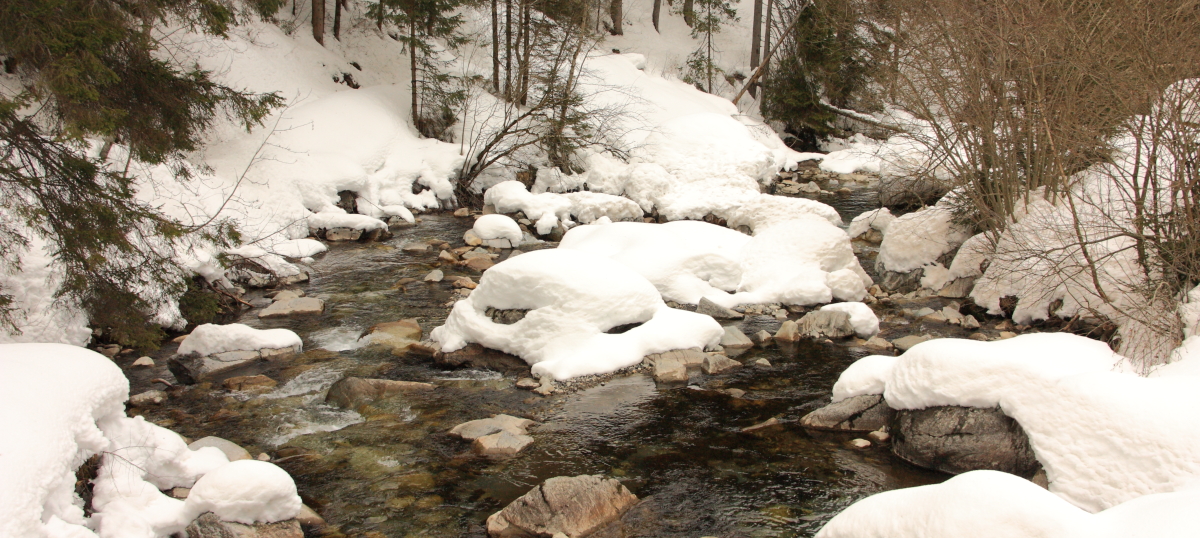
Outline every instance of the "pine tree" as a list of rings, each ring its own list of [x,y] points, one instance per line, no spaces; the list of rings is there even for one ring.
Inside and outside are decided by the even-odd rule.
[[[689,56],[683,75],[684,80],[709,93],[713,92],[713,78],[723,72],[716,66],[714,56],[716,52],[713,39],[715,35],[720,32],[723,25],[738,20],[736,10],[729,0],[694,0],[685,4],[679,12],[687,19],[691,17],[691,37],[701,40],[700,47]]]
[[[236,231],[225,224],[197,230],[165,217],[135,197],[135,178],[105,165],[105,153],[116,142],[129,148],[131,158],[154,164],[181,162],[184,153],[197,149],[204,131],[222,112],[251,128],[283,101],[276,95],[255,95],[217,84],[201,69],[171,63],[151,31],[154,25],[168,20],[210,35],[223,36],[240,15],[231,4],[212,1],[170,0],[7,0],[0,5],[0,54],[23,85],[19,94],[0,97],[0,264],[4,270],[16,271],[33,234],[45,240],[64,275],[59,297],[86,310],[94,327],[104,328],[110,337],[122,343],[150,348],[161,331],[145,324],[146,315],[162,297],[148,297],[152,289],[171,294],[182,290],[184,275],[173,265],[174,246],[183,242],[208,241],[226,244],[237,239]],[[281,0],[262,0],[248,4],[264,17],[281,7]],[[100,157],[86,153],[87,139],[106,140]],[[13,311],[0,319],[15,330]]]

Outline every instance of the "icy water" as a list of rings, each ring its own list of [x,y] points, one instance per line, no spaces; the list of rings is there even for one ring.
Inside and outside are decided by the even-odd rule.
[[[561,475],[601,474],[618,478],[643,500],[608,537],[811,537],[826,521],[851,502],[876,492],[942,481],[946,476],[913,468],[881,448],[854,451],[845,444],[853,435],[811,433],[789,422],[828,402],[829,391],[842,369],[868,352],[847,345],[806,342],[793,347],[756,349],[737,358],[748,364],[761,357],[770,360],[770,368],[747,366],[727,375],[708,376],[695,372],[688,385],[657,386],[652,378],[640,374],[616,378],[580,392],[543,398],[512,386],[529,371],[517,360],[496,360],[492,368],[447,370],[418,357],[398,358],[372,347],[358,347],[357,336],[374,323],[416,317],[427,332],[443,322],[455,295],[448,282],[392,287],[401,277],[421,278],[436,266],[436,248],[425,254],[409,254],[399,248],[409,242],[439,239],[458,245],[471,220],[428,214],[418,226],[398,231],[395,238],[380,244],[336,244],[314,264],[315,275],[304,291],[327,302],[326,314],[302,320],[260,321],[250,311],[240,321],[257,327],[288,327],[303,336],[306,354],[286,362],[262,364],[244,373],[266,373],[280,385],[264,395],[231,393],[206,384],[191,388],[148,417],[193,438],[215,435],[240,443],[254,454],[265,452],[295,477],[301,496],[332,525],[322,536],[407,537],[484,537],[486,518],[545,479]],[[498,413],[526,416],[542,424],[530,429],[535,442],[516,458],[495,461],[472,455],[469,444],[443,433],[454,425]],[[432,382],[437,390],[378,402],[355,413],[324,405],[324,390],[345,375]],[[868,190],[823,201],[843,210],[845,219],[874,206]],[[762,317],[740,322],[746,332],[776,329],[778,320]],[[775,417],[786,423],[745,434],[741,429]],[[157,370],[136,375],[133,390],[144,389]],[[739,399],[718,391],[728,387],[746,391]]]

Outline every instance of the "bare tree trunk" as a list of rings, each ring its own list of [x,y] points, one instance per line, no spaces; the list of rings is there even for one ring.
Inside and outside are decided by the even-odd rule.
[[[773,12],[775,8],[775,0],[768,0],[766,12],[765,31],[763,42],[763,50],[769,52],[771,49],[771,41],[773,18]],[[765,74],[767,70],[767,66],[765,65],[758,66],[763,72]],[[768,58],[763,61],[763,65],[769,63],[770,59]],[[762,98],[765,99],[765,89],[764,89]],[[756,91],[758,89],[756,85],[755,87]]]
[[[419,135],[423,135],[420,123],[418,103],[417,51],[416,40],[416,22],[410,14],[410,19],[409,23],[410,29],[409,35],[410,41],[408,45],[410,54],[410,73],[411,79],[410,83],[411,97],[411,116],[413,124]]]
[[[382,31],[382,28],[384,20],[384,11],[383,0],[379,0],[379,7],[376,20],[377,30]]]
[[[324,45],[323,37],[324,31],[325,7],[325,0],[312,0],[312,23],[313,37],[319,44]]]
[[[683,9],[683,16],[685,24],[691,28],[694,24],[694,0],[684,0]]]
[[[612,23],[612,35],[623,35],[623,26],[622,22],[623,18],[623,9],[622,0],[610,0],[609,12]]]
[[[512,81],[512,48],[513,44],[512,25],[512,0],[505,0],[505,77],[504,94],[506,101],[512,98],[512,89],[511,85]]]
[[[761,52],[760,49],[762,38],[761,32],[762,20],[762,0],[754,0],[752,20],[752,40],[750,64],[751,71],[755,70],[758,66]],[[756,97],[756,89],[752,86],[749,91],[752,97]]]
[[[523,36],[523,56],[521,62],[519,87],[520,97],[520,104],[526,105],[529,90],[530,74],[531,34],[533,30],[531,19],[532,7],[530,4],[532,0],[523,0],[523,9],[522,26],[524,27]]]
[[[652,17],[652,22],[653,26],[658,33],[659,31],[659,26],[661,6],[662,0],[654,0],[653,4]]]
[[[333,34],[335,38],[340,41],[341,15],[344,0],[335,0],[335,14],[333,28]]]
[[[492,74],[493,90],[498,94],[500,90],[500,77],[499,32],[498,7],[498,0],[491,0],[492,36]]]

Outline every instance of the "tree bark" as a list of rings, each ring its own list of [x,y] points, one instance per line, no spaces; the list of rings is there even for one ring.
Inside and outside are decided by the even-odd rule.
[[[324,45],[323,36],[324,32],[325,6],[324,0],[312,0],[312,23],[313,37],[319,44]]]
[[[410,40],[408,46],[410,53],[410,73],[411,79],[410,83],[411,97],[411,117],[413,124],[419,135],[423,136],[420,124],[420,119],[418,105],[417,49],[416,42],[416,22],[410,13],[409,22],[410,30],[409,34]]]
[[[752,72],[758,67],[761,52],[760,49],[762,38],[761,32],[762,20],[762,0],[754,0],[752,20],[752,41],[750,63],[750,68]],[[752,97],[756,97],[756,89],[752,86],[749,91]]]
[[[512,48],[513,44],[512,25],[512,16],[511,12],[513,7],[512,0],[505,0],[505,76],[504,95],[506,100],[511,100],[512,94],[512,89],[511,85],[512,81]]]
[[[500,66],[499,43],[499,28],[498,5],[498,0],[491,0],[492,32],[492,74],[493,90],[498,94],[500,90]]]
[[[660,16],[661,6],[662,0],[654,0],[653,4],[652,17],[652,23],[654,28],[656,32],[660,32],[659,27]]]
[[[344,0],[334,0],[335,4],[335,12],[333,28],[333,34],[336,40],[340,40],[340,34],[342,9]]]
[[[622,0],[610,0],[610,17],[612,21],[612,35],[623,35],[623,26],[622,22],[623,18],[623,9]]]
[[[526,104],[528,95],[530,78],[530,55],[531,39],[530,35],[533,30],[531,20],[532,6],[530,5],[532,0],[522,0],[523,15],[522,19],[523,33],[523,54],[520,71],[520,102],[522,106]]]
[[[691,28],[694,24],[694,0],[684,0],[683,9],[683,16],[685,24]]]

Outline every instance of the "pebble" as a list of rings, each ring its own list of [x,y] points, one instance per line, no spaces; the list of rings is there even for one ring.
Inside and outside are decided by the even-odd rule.
[[[467,217],[471,215],[470,209],[465,207],[455,210],[453,213],[455,217]]]
[[[438,269],[434,269],[424,277],[424,282],[430,282],[434,283],[443,281],[444,275],[443,271]]]
[[[156,366],[152,358],[148,356],[144,356],[139,358],[132,363],[132,366],[139,367],[151,367]]]
[[[865,439],[858,438],[851,440],[848,444],[852,447],[858,449],[865,449],[871,447],[871,442]]]
[[[888,441],[890,438],[890,434],[882,429],[881,430],[873,431],[868,434],[868,438],[873,442],[881,444]]]
[[[763,358],[755,360],[753,364],[758,367],[769,368],[772,366],[769,360]]]

